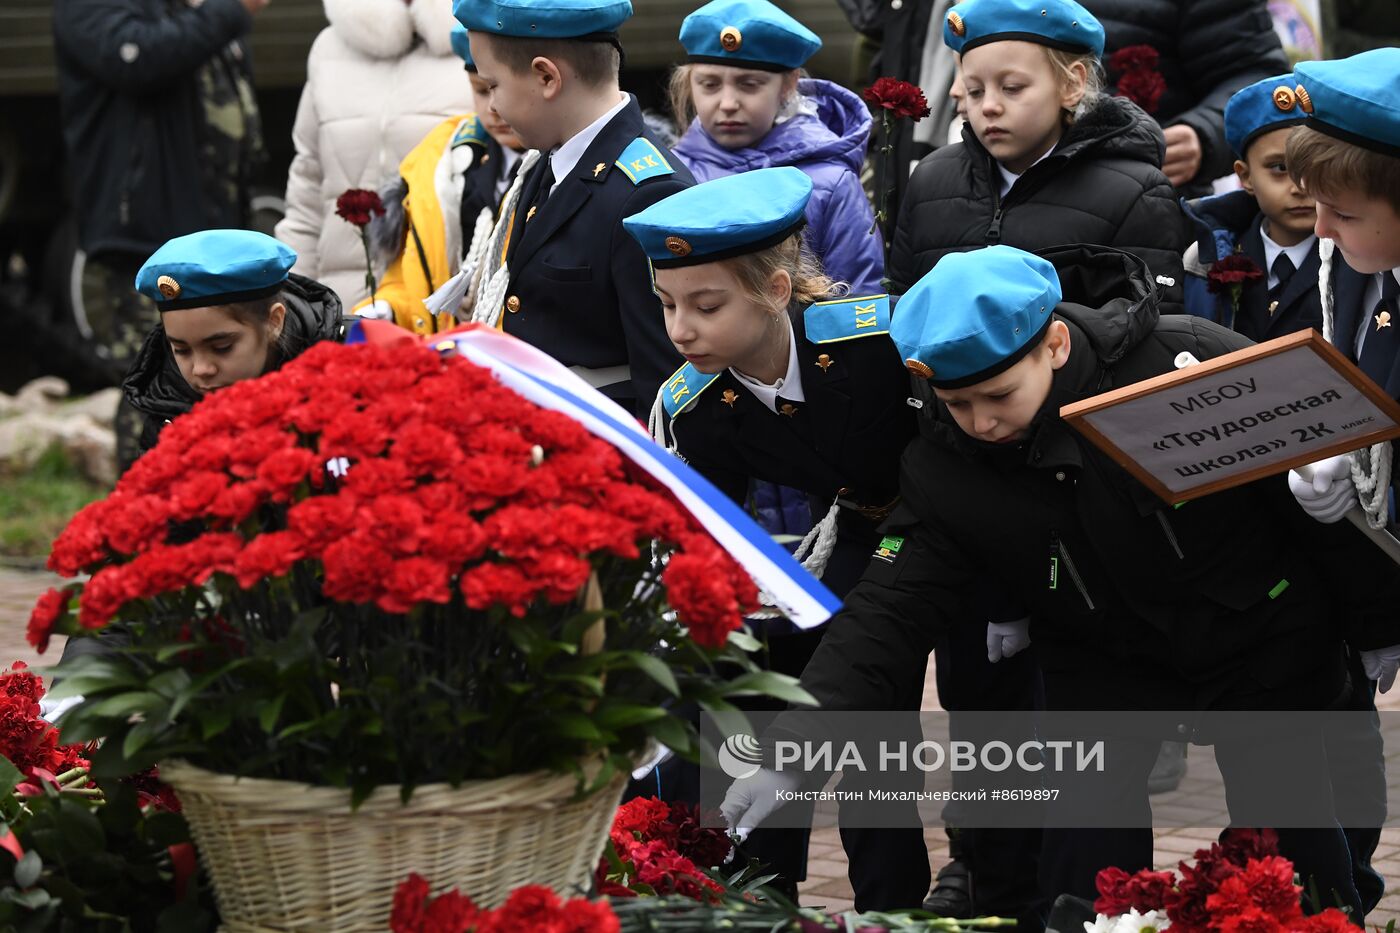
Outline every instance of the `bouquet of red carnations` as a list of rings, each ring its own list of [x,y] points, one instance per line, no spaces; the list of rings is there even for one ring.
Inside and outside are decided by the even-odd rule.
[[[1194,853],[1195,865],[1179,862],[1180,878],[1171,872],[1141,871],[1131,875],[1119,868],[1103,869],[1095,880],[1100,897],[1095,901],[1096,921],[1084,923],[1086,933],[1148,933],[1170,929],[1174,933],[1347,933],[1356,929],[1341,910],[1331,908],[1305,918],[1301,905],[1302,888],[1294,883],[1293,863],[1278,855],[1276,834],[1271,830],[1229,830],[1221,841]]]
[[[695,746],[694,728],[670,710],[683,700],[721,709],[728,691],[793,693],[791,681],[757,669],[731,638],[758,596],[751,580],[668,493],[631,469],[618,451],[563,415],[535,406],[465,359],[404,342],[389,346],[320,344],[273,373],[219,390],[165,428],[158,445],[127,471],[111,495],[79,512],[54,544],[48,566],[64,576],[91,576],[42,596],[30,622],[29,640],[42,649],[52,632],[101,637],[114,649],[59,667],[61,692],[85,697],[61,722],[69,740],[105,739],[93,767],[129,773],[169,755],[209,770],[351,787],[359,798],[376,786],[487,778],[542,769],[568,772],[589,756],[607,759],[599,787],[654,739],[684,753]]]

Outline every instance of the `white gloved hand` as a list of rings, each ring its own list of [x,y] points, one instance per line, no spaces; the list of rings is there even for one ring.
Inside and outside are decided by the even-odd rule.
[[[797,790],[802,782],[802,775],[795,771],[777,771],[764,768],[754,774],[737,780],[730,786],[720,808],[731,833],[743,840],[773,812],[788,801],[780,799],[780,795]]]
[[[54,700],[44,697],[39,700],[40,712],[40,718],[52,724],[57,723],[60,716],[70,708],[82,702],[84,698],[80,696],[71,696],[65,698]]]
[[[386,301],[380,299],[359,309],[355,313],[362,319],[384,320],[391,321],[395,320],[392,306]]]
[[[1351,455],[1343,454],[1308,465],[1312,475],[1311,481],[1296,471],[1290,471],[1288,478],[1290,490],[1301,506],[1309,515],[1320,522],[1329,524],[1338,521],[1359,504],[1351,477]]]
[[[1377,682],[1379,692],[1385,693],[1393,686],[1400,667],[1400,644],[1385,648],[1361,651],[1360,655],[1366,675],[1369,679]]]
[[[1009,658],[1028,647],[1032,643],[1028,632],[1029,617],[1006,623],[989,622],[987,628],[987,654],[989,662],[995,663],[1004,658]]]

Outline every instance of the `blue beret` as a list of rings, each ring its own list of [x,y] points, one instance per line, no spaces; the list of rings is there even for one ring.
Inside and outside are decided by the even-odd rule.
[[[453,0],[453,14],[467,29],[506,36],[549,39],[586,37],[614,33],[633,14],[631,0]]]
[[[1101,58],[1105,44],[1105,32],[1099,21],[1084,7],[1073,0],[966,0],[947,12],[943,32],[945,44],[960,55],[976,47],[996,41],[1015,40],[1027,41],[1071,52],[1088,52]]]
[[[286,281],[298,255],[290,248],[265,234],[247,230],[213,229],[174,238],[160,247],[138,271],[135,282],[137,290],[155,301],[160,311],[221,305],[254,300],[276,293]]]
[[[476,72],[476,67],[470,50],[469,35],[468,30],[459,23],[454,23],[450,34],[451,46],[455,54],[464,61],[466,67],[469,71]]]
[[[682,24],[680,38],[690,61],[756,68],[761,70],[784,71],[802,67],[822,45],[821,38],[768,0],[712,0],[686,17]]]
[[[1302,123],[1306,115],[1297,105],[1294,74],[1285,74],[1256,82],[1235,93],[1228,102],[1224,112],[1225,137],[1236,155],[1242,160],[1250,143],[1258,136],[1276,129],[1294,126]]]
[[[1298,85],[1296,92],[1300,108],[1308,115],[1307,126],[1356,145],[1400,158],[1400,48],[1386,47],[1360,53],[1345,59],[1298,63],[1294,72]]]
[[[958,388],[986,380],[1010,368],[1036,346],[1048,326],[1062,294],[1057,272],[1049,261],[1013,247],[998,245],[969,252],[947,254],[899,300],[889,331],[909,369],[940,388]]]
[[[792,166],[762,169],[730,175],[687,188],[665,198],[623,221],[624,227],[640,243],[655,268],[670,268],[701,264],[755,252],[777,244],[801,230],[812,189],[811,179],[802,171]]]

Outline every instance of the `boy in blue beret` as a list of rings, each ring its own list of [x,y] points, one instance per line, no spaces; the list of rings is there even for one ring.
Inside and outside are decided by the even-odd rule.
[[[679,362],[662,327],[645,253],[622,229],[622,219],[693,183],[690,173],[645,126],[638,102],[619,88],[621,48],[616,31],[632,12],[630,0],[454,0],[454,14],[468,30],[472,56],[487,91],[490,112],[508,123],[524,145],[538,151],[526,155],[504,205],[478,277],[472,320],[496,325],[555,356],[609,396],[644,416],[661,383]]]
[[[1188,312],[1217,321],[1259,342],[1309,327],[1322,328],[1322,314],[1318,282],[1321,259],[1313,227],[1316,217],[1313,201],[1289,176],[1285,147],[1293,130],[1307,118],[1297,99],[1295,76],[1287,73],[1259,81],[1234,94],[1224,110],[1225,136],[1237,158],[1233,165],[1242,190],[1183,203],[1197,230],[1197,239],[1184,254]],[[1246,264],[1258,273],[1238,291],[1211,286],[1211,278],[1222,259],[1228,264]],[[1332,279],[1356,276],[1344,262],[1333,262]]]
[[[478,74],[471,55],[467,29],[456,23],[451,33],[451,47],[464,62],[477,111],[448,118],[433,129],[400,161],[399,176],[381,192],[387,213],[370,221],[370,237],[377,248],[392,257],[374,295],[354,307],[357,316],[389,320],[420,335],[449,329],[472,310],[473,292],[459,306],[430,313],[423,303],[464,269],[477,266],[485,253],[502,202],[521,160],[523,146],[507,123],[489,110],[487,86]]]
[[[1400,399],[1400,302],[1400,105],[1400,48],[1381,48],[1342,60],[1299,63],[1295,71],[1297,100],[1307,120],[1289,139],[1287,157],[1290,174],[1317,204],[1316,234],[1322,239],[1322,278],[1327,283],[1334,248],[1360,276],[1356,280],[1338,279],[1335,288],[1323,289],[1323,334],[1390,395]],[[1295,473],[1289,478],[1301,506],[1322,522],[1336,522],[1354,508],[1363,508],[1373,528],[1394,524],[1396,471],[1391,468],[1393,444],[1383,444],[1371,450],[1335,457],[1314,465],[1310,481]],[[1373,671],[1375,677],[1393,676],[1400,664],[1400,652]]]
[[[1245,337],[1191,316],[1158,316],[1158,296],[1144,263],[1123,252],[1090,246],[1063,247],[1040,257],[1008,246],[949,255],[901,298],[890,333],[909,369],[927,382],[937,401],[918,413],[927,422],[902,456],[900,504],[880,531],[900,547],[871,561],[804,672],[801,683],[827,711],[898,709],[895,685],[914,675],[941,634],[959,621],[954,608],[986,576],[1029,610],[1049,710],[1184,711],[1189,720],[1148,715],[1135,733],[1111,741],[1107,768],[1054,777],[1062,795],[1106,811],[1142,813],[1144,824],[1120,829],[1045,828],[1039,879],[1046,908],[1062,892],[1094,900],[1096,872],[1111,865],[1131,873],[1154,865],[1147,781],[1163,738],[1191,735],[1193,711],[1331,709],[1349,688],[1338,617],[1352,622],[1346,637],[1367,648],[1400,642],[1394,611],[1400,576],[1384,555],[1349,529],[1328,527],[1324,538],[1295,506],[1280,475],[1172,508],[1059,418],[1062,405],[1172,371],[1182,352],[1204,361],[1248,345]],[[1214,751],[1234,804],[1249,800],[1253,782],[1275,780],[1258,762],[1284,762],[1310,791],[1297,806],[1317,816],[1310,829],[1278,828],[1280,849],[1309,885],[1364,919],[1344,835],[1335,821],[1321,727],[1260,736],[1247,748],[1220,741]],[[764,771],[731,787],[725,806],[735,825],[757,825],[772,810],[785,774]],[[1341,565],[1371,586],[1338,587]],[[798,722],[800,731],[821,730],[820,722]]]

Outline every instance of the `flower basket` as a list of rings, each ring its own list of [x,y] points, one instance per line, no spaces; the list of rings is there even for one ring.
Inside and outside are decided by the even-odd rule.
[[[385,931],[396,886],[413,871],[434,879],[435,884],[467,891],[478,905],[495,907],[517,886],[540,883],[569,894],[586,891],[605,844],[627,775],[620,772],[597,791],[579,799],[575,776],[538,772],[464,783],[419,785],[406,805],[395,788],[380,789],[353,811],[350,790],[217,774],[178,760],[161,765],[161,776],[175,787],[215,891],[226,933],[261,933],[265,931]]]

